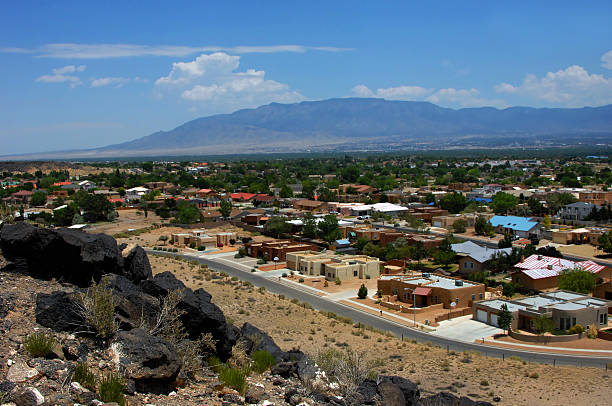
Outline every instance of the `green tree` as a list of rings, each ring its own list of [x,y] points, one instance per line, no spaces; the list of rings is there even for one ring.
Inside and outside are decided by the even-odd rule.
[[[467,222],[463,219],[459,219],[455,221],[452,226],[453,231],[457,233],[464,233],[466,232]]]
[[[315,218],[312,213],[308,212],[304,215],[303,220],[303,225],[302,232],[303,236],[307,238],[316,238],[317,234],[317,226]]]
[[[355,242],[355,247],[356,247],[358,251],[362,252],[363,251],[365,246],[369,243],[369,240],[367,238],[363,237],[359,237],[357,240],[356,244]]]
[[[493,231],[493,227],[491,223],[484,217],[483,216],[479,216],[476,220],[474,225],[475,231],[477,235],[490,235]]]
[[[357,295],[359,299],[364,299],[366,298],[368,293],[368,289],[366,288],[365,284],[362,284],[359,289]]]
[[[275,236],[276,238],[280,238],[280,235],[287,233],[291,231],[291,225],[287,223],[285,217],[273,216],[265,223],[264,228],[264,233],[267,235]]]
[[[79,213],[75,210],[74,205],[69,205],[63,209],[55,210],[53,212],[53,223],[57,226],[71,226],[73,223],[74,216]]]
[[[191,224],[199,222],[201,219],[201,214],[195,205],[185,201],[181,201],[177,203],[177,209],[175,217],[177,223],[182,224]]]
[[[504,331],[508,331],[510,328],[512,322],[513,316],[511,312],[509,310],[507,304],[503,303],[498,314],[498,326],[504,330]]]
[[[548,332],[552,332],[554,329],[554,324],[552,319],[544,315],[541,315],[533,319],[533,328],[537,334],[542,335]]]
[[[333,215],[325,215],[323,220],[318,223],[318,228],[320,237],[326,242],[330,243],[342,237],[342,233],[339,229],[338,223],[338,219]]]
[[[569,269],[563,270],[559,276],[559,288],[580,293],[587,294],[591,293],[595,286],[596,279],[594,274],[588,271],[578,268],[574,269]]]
[[[505,234],[503,239],[501,239],[498,243],[498,248],[511,248],[512,246],[512,238],[510,234]]]
[[[290,187],[285,184],[283,184],[280,189],[279,194],[280,197],[283,198],[289,198],[294,197],[294,195],[293,191]]]
[[[465,196],[461,193],[457,192],[453,192],[444,195],[439,202],[439,206],[444,209],[450,211],[448,212],[456,214],[464,210],[467,205],[467,201]]]
[[[84,213],[84,217],[86,221],[91,222],[103,220],[107,220],[108,213],[114,209],[113,205],[109,202],[107,198],[102,195],[96,195],[88,193],[82,190],[78,190],[73,196],[72,199]]]
[[[547,215],[545,215],[542,223],[543,227],[547,230],[549,230],[550,229],[552,224],[551,221],[550,217]]]
[[[498,214],[506,214],[510,210],[514,208],[518,203],[518,199],[514,196],[510,194],[503,192],[498,192],[493,196],[491,204],[491,208]]]
[[[228,200],[222,200],[219,207],[219,211],[222,217],[226,219],[230,217],[232,209],[232,203]]]
[[[454,251],[450,251],[450,252],[442,250],[437,250],[433,255],[434,260],[439,264],[443,265],[444,268],[448,268],[448,267],[453,261],[456,254]]]
[[[46,193],[41,191],[38,191],[33,193],[30,199],[30,204],[33,206],[42,206],[46,204],[47,199],[47,195]]]
[[[608,253],[612,253],[612,231],[608,231],[608,232],[602,234],[598,239],[599,248],[603,250],[604,252]]]

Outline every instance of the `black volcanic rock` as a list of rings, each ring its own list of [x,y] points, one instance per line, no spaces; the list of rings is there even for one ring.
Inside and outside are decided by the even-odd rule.
[[[114,238],[104,234],[89,234],[78,230],[63,228],[54,230],[36,227],[27,223],[18,223],[13,225],[4,225],[0,231],[0,244],[3,254],[10,263],[6,269],[27,273],[34,277],[45,279],[53,278],[83,287],[89,286],[92,280],[99,281],[102,275],[109,273],[124,275],[129,279],[138,282],[151,277],[151,268],[146,253],[140,246],[127,247],[124,258]]]
[[[78,310],[78,302],[74,295],[63,291],[57,291],[49,294],[42,293],[36,294],[36,305],[35,314],[37,323],[41,325],[57,331],[81,331],[88,330],[87,324]]]
[[[224,315],[220,308],[211,302],[211,295],[202,289],[194,291],[188,288],[170,272],[164,272],[157,275],[152,279],[142,281],[140,285],[143,291],[160,299],[173,290],[182,290],[184,295],[178,306],[184,313],[181,320],[190,339],[198,339],[202,333],[210,333],[217,342],[217,353],[221,359],[226,360],[231,356],[231,350],[237,339],[236,331],[228,325]]]

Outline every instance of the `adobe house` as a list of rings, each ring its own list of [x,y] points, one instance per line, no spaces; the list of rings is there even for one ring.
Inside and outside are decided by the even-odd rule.
[[[426,307],[431,305],[440,304],[447,309],[451,307],[451,302],[455,303],[455,309],[471,307],[474,301],[485,299],[486,288],[484,284],[467,281],[457,278],[448,277],[436,274],[423,273],[420,275],[381,275],[378,281],[378,288],[383,295],[396,296],[399,301],[413,304],[413,296],[416,303],[416,307]]]
[[[342,281],[358,278],[378,278],[380,271],[380,259],[363,255],[339,255],[331,251],[324,252],[320,253],[312,250],[298,252],[288,253],[286,256],[287,268],[311,276],[323,276],[329,280],[334,280],[337,278]]]
[[[462,275],[466,276],[474,272],[483,271],[487,269],[486,263],[496,255],[500,254],[510,255],[512,248],[495,249],[484,247],[470,241],[465,242],[451,245],[452,250],[457,253],[459,267],[458,272]]]
[[[322,201],[318,201],[305,199],[295,200],[292,204],[294,209],[299,210],[316,212],[320,212],[324,211],[327,207],[327,203]]]
[[[244,245],[246,250],[247,255],[255,258],[267,256],[268,260],[272,260],[276,257],[280,261],[285,261],[288,253],[309,250],[315,251],[319,248],[316,245],[288,240],[274,240],[276,241],[256,242],[250,242]]]
[[[533,296],[512,300],[497,299],[478,302],[473,305],[473,319],[498,327],[498,316],[504,303],[513,315],[511,329],[520,330],[534,331],[534,320],[542,316],[552,319],[555,330],[566,331],[578,323],[585,328],[592,325],[599,329],[608,326],[608,307],[612,306],[612,302],[565,290],[558,290],[553,292],[543,293]]]

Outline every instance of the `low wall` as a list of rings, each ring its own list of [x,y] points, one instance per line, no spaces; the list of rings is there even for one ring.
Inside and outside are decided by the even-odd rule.
[[[607,329],[609,330],[599,330],[598,333],[598,338],[609,341],[612,341],[612,329]]]
[[[585,333],[566,335],[561,335],[557,336],[553,335],[533,335],[520,333],[513,330],[508,330],[509,336],[518,340],[523,341],[535,343],[545,343],[566,342],[575,341],[581,339]]]
[[[472,309],[468,307],[461,310],[454,311],[450,312],[450,316],[448,312],[445,313],[435,317],[435,322],[438,322],[451,319],[453,318],[460,317],[472,314]]]

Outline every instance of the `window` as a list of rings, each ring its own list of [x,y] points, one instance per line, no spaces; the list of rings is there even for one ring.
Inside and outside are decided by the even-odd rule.
[[[353,273],[354,277],[357,277],[358,275],[358,271],[354,271]]]
[[[474,294],[472,294],[472,300],[475,300],[476,295]]]
[[[483,293],[480,293],[479,295],[479,299],[481,299],[482,301],[483,297]]]

